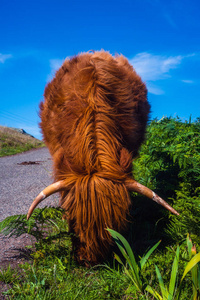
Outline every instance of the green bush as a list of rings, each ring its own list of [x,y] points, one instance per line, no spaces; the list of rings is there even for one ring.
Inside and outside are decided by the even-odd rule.
[[[151,122],[147,129],[146,142],[142,145],[139,156],[133,163],[133,173],[136,180],[153,190],[170,204],[180,213],[179,217],[175,216],[157,205],[139,196],[133,197],[133,220],[135,233],[134,234],[137,241],[143,233],[146,232],[145,239],[151,239],[162,238],[167,244],[173,241],[180,242],[184,241],[188,231],[194,243],[200,244],[200,183],[200,118],[193,122],[189,121],[184,123],[178,118],[164,118],[159,121],[155,120]]]

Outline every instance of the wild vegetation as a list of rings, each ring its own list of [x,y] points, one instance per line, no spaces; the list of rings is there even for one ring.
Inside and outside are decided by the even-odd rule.
[[[19,235],[27,233],[35,237],[35,245],[29,247],[30,254],[29,262],[20,266],[20,272],[9,268],[1,270],[0,280],[10,285],[10,289],[5,293],[9,299],[163,299],[200,299],[200,234],[200,143],[199,139],[200,127],[200,120],[184,122],[177,118],[164,118],[160,120],[153,120],[147,128],[147,139],[140,151],[140,156],[133,162],[133,174],[138,181],[154,190],[174,207],[181,215],[176,217],[151,201],[135,194],[132,195],[133,208],[130,217],[130,227],[124,237],[110,229],[110,233],[117,246],[104,265],[88,268],[80,266],[74,260],[71,243],[71,237],[67,230],[67,224],[62,219],[62,209],[56,208],[36,209],[28,222],[25,215],[9,217],[0,223],[0,229],[5,234]]]
[[[10,155],[16,154],[22,152],[29,150],[33,148],[36,148],[44,146],[44,143],[41,141],[25,133],[25,134],[20,132],[15,129],[2,126],[0,126],[0,157]]]

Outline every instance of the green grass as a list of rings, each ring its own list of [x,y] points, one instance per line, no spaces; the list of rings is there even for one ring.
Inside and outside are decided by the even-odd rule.
[[[27,151],[34,148],[43,147],[44,143],[41,141],[30,136],[26,134],[23,134],[14,129],[6,127],[0,126],[0,157],[5,156],[11,155]]]
[[[6,269],[1,269],[0,276],[0,281],[11,285],[12,287],[5,294],[12,299],[122,299],[129,285],[129,281],[119,266],[109,268],[104,265],[88,268],[79,266],[74,259],[72,254],[71,237],[67,232],[67,223],[61,219],[63,211],[55,208],[35,209],[32,217],[27,221],[25,215],[22,215],[9,217],[0,223],[0,229],[5,235],[10,234],[15,236],[19,236],[24,233],[28,233],[36,238],[36,242],[33,248],[29,247],[32,251],[31,258],[31,262],[20,265],[20,271],[13,270],[9,267]]]
[[[124,289],[128,284],[126,277],[124,277],[117,271],[111,272],[105,268],[91,269],[87,270],[81,267],[74,267],[69,270],[65,270],[65,266],[60,266],[56,261],[53,265],[47,264],[40,268],[26,264],[21,267],[23,272],[20,279],[16,279],[13,287],[5,293],[10,296],[11,299],[92,299],[121,299],[124,295]]]
[[[63,211],[58,208],[46,208],[35,210],[31,218],[27,221],[25,215],[13,216],[7,218],[0,223],[0,231],[5,235],[12,234],[10,235],[18,236],[24,233],[30,234],[36,238],[35,245],[28,247],[31,252],[31,260],[19,266],[17,270],[9,267],[0,271],[0,281],[9,285],[11,287],[3,294],[8,296],[8,299],[106,299],[163,299],[167,300],[176,298],[166,298],[160,296],[160,284],[163,282],[172,289],[175,296],[180,291],[177,299],[187,299],[198,300],[200,288],[200,273],[198,265],[194,271],[191,266],[195,267],[195,263],[200,260],[200,254],[196,254],[196,250],[189,237],[179,246],[175,244],[167,248],[157,248],[159,243],[153,247],[141,257],[131,250],[130,246],[122,236],[112,230],[110,231],[122,254],[119,253],[111,256],[104,264],[89,268],[78,265],[74,259],[72,251],[71,240],[71,236],[68,232],[67,223],[61,218]],[[177,252],[176,248],[180,250],[179,259],[176,263],[176,271],[174,263],[177,256]],[[196,299],[191,296],[197,295]],[[193,259],[192,264],[188,263]],[[197,288],[194,289],[194,283]],[[157,298],[154,298],[154,292]],[[196,261],[193,260],[197,257]]]

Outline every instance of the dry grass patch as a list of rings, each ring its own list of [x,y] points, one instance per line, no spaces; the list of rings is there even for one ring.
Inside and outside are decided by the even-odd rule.
[[[41,141],[25,133],[18,132],[16,129],[0,126],[0,156],[5,156],[14,154],[22,152],[29,150],[33,148],[43,147],[44,143]]]

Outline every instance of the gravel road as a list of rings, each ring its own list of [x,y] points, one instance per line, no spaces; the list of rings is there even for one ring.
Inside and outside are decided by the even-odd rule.
[[[38,148],[30,151],[15,155],[0,158],[0,221],[11,215],[22,214],[26,214],[30,205],[35,197],[47,186],[53,182],[52,173],[52,161],[49,153],[47,148]],[[40,203],[38,207],[42,207],[46,205],[58,205],[59,201],[59,196],[56,194],[46,199],[44,203]]]
[[[26,214],[34,198],[47,186],[53,182],[52,173],[52,161],[47,148],[40,148],[19,154],[0,158],[0,221],[11,215],[22,214]],[[9,264],[13,267],[15,267],[25,259],[27,254],[25,246],[34,243],[34,240],[27,233],[18,238],[12,237],[6,237],[0,234],[0,269],[5,267]],[[58,206],[59,202],[59,194],[54,194],[48,198],[42,203],[40,203],[38,207],[51,206]],[[1,295],[1,291],[8,289],[8,286],[0,282],[0,299],[4,299]]]

